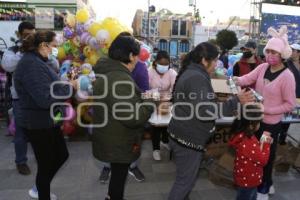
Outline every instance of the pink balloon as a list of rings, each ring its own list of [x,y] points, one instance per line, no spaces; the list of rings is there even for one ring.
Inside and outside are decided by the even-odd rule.
[[[76,117],[76,112],[72,106],[67,106],[66,109],[65,113],[66,111],[66,120],[71,121],[73,121]]]

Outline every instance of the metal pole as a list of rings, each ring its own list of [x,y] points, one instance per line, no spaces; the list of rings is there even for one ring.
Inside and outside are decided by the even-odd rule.
[[[147,34],[147,43],[150,44],[150,0],[148,0],[148,19]]]

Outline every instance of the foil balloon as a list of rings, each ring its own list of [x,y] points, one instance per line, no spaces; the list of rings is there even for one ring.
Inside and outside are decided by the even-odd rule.
[[[89,41],[89,45],[92,49],[97,50],[100,48],[100,47],[96,38],[94,37],[92,37]]]
[[[139,56],[139,59],[143,62],[144,62],[149,59],[150,55],[150,54],[147,49],[143,48],[141,48]]]
[[[80,37],[80,40],[81,44],[88,44],[88,42],[92,37],[88,32],[84,32]]]
[[[73,38],[74,34],[74,31],[69,27],[64,27],[63,30],[63,34],[66,39],[70,39]]]
[[[73,122],[69,121],[64,121],[63,126],[63,130],[62,130],[65,135],[72,135],[75,133],[76,127],[75,129],[75,124]]]
[[[64,19],[65,24],[69,27],[72,28],[74,28],[76,24],[76,20],[75,15],[74,15],[70,13],[68,13],[66,17]]]
[[[72,121],[76,118],[76,112],[72,106],[70,105],[68,105],[65,110],[65,120]]]

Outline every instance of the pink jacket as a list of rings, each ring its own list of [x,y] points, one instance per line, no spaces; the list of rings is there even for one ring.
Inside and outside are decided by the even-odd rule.
[[[264,97],[264,117],[263,122],[270,124],[275,124],[281,121],[284,113],[292,111],[296,105],[295,84],[295,79],[293,75],[289,69],[284,70],[276,79],[271,82],[267,84],[264,83],[264,75],[269,65],[267,63],[263,63],[254,70],[248,74],[238,78],[238,85],[242,86],[246,86],[255,83],[255,90]]]
[[[161,91],[168,92],[172,92],[174,84],[176,79],[177,73],[175,70],[171,69],[170,69],[162,76],[157,73],[155,69],[151,68],[150,68],[148,72],[149,76],[149,83],[150,89],[154,89],[158,88]]]

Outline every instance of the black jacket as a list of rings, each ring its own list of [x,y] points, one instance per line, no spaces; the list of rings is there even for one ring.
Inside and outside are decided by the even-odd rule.
[[[212,87],[210,78],[203,66],[193,63],[188,66],[178,80],[175,87],[175,91],[173,95],[173,116],[169,125],[168,129],[171,138],[188,147],[198,150],[202,150],[214,132],[215,121],[219,116],[220,112],[214,111],[222,108],[223,113],[227,115],[232,115],[234,110],[236,110],[238,101],[237,97],[232,98],[225,102],[221,108],[221,103],[217,103],[215,94]],[[192,116],[188,119],[180,119],[183,117],[187,117]],[[188,105],[177,105],[181,103],[190,104]],[[209,112],[216,113],[213,117]],[[208,119],[204,119],[201,117],[208,117]]]
[[[290,59],[286,61],[288,62],[287,63],[288,67],[294,75],[296,83],[296,97],[299,98],[300,98],[300,72],[293,63],[294,62]]]
[[[59,99],[55,99],[53,95],[51,95],[51,84],[56,81],[60,80],[58,76],[47,64],[47,60],[44,60],[39,54],[31,52],[32,53],[25,53],[19,62],[16,69],[14,75],[15,87],[19,97],[19,103],[21,111],[19,116],[15,116],[20,124],[20,126],[29,129],[42,129],[51,128],[55,126],[54,122],[50,114],[50,110],[51,106],[54,103],[66,100],[65,98]],[[56,96],[65,97],[69,95],[72,90],[69,85],[60,84],[56,84],[53,88],[53,94]]]

